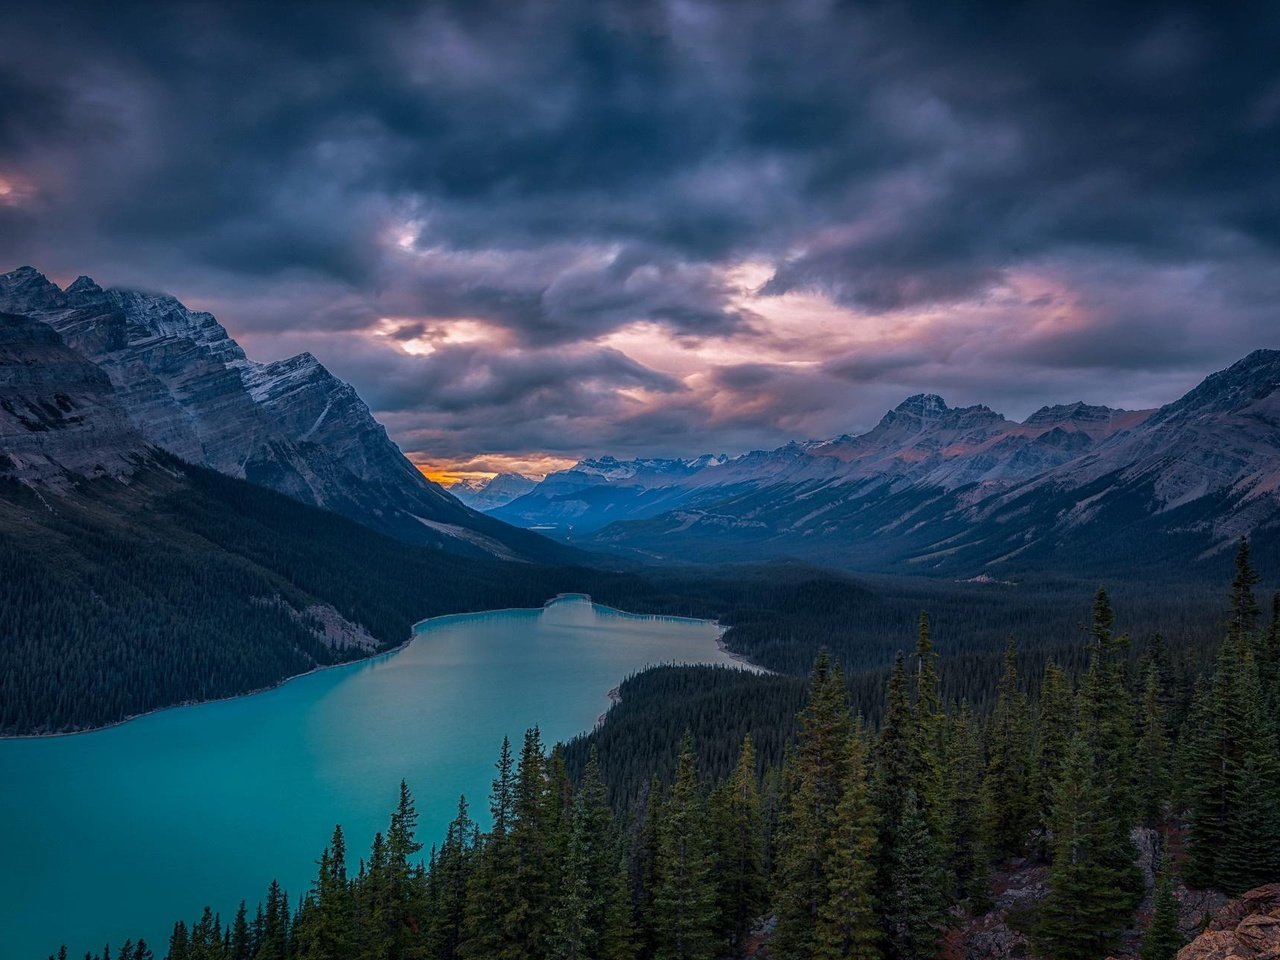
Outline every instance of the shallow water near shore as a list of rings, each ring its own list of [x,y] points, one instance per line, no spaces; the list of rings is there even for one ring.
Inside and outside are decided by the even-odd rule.
[[[403,777],[419,801],[421,838],[428,847],[439,840],[462,792],[483,821],[493,766],[504,734],[517,743],[527,727],[538,724],[548,745],[589,729],[609,705],[608,692],[630,673],[660,663],[736,664],[717,645],[719,626],[707,621],[632,616],[573,597],[559,598],[540,610],[510,610],[439,618],[419,624],[414,641],[389,656],[306,675],[266,693],[154,713],[113,728],[74,736],[0,741],[0,921],[6,957],[40,960],[66,942],[72,956],[143,935],[162,957],[173,919],[192,919],[206,903],[229,920],[242,897],[252,909],[273,877],[278,877],[294,901],[306,890],[335,823],[343,824],[352,866],[366,851],[375,831],[384,829]]]

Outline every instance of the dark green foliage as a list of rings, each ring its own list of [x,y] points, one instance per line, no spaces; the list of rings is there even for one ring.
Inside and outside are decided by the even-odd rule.
[[[1032,823],[1031,763],[1029,710],[1026,698],[1018,686],[1017,648],[1011,639],[1006,649],[1004,666],[988,738],[988,760],[982,787],[980,810],[981,837],[983,848],[989,856],[999,859],[1018,854],[1025,848]]]
[[[785,767],[775,880],[775,899],[778,921],[773,950],[781,960],[796,960],[815,956],[818,919],[832,892],[831,832],[835,830],[836,816],[849,776],[849,743],[853,730],[846,690],[838,666],[833,666],[825,654],[820,654],[810,684],[809,702],[801,714],[797,743]]]
[[[1152,918],[1144,937],[1141,953],[1142,960],[1172,960],[1186,942],[1178,926],[1178,906],[1173,894],[1172,880],[1166,865],[1157,876]]]
[[[658,844],[654,875],[653,910],[660,923],[656,931],[655,960],[713,960],[716,954],[715,938],[717,919],[711,849],[708,836],[705,798],[698,782],[691,736],[686,736],[680,752],[674,781],[658,827]]]
[[[767,892],[765,870],[765,824],[758,780],[758,764],[752,740],[749,736],[743,741],[738,762],[730,776],[712,793],[710,819],[714,857],[714,873],[718,911],[717,937],[721,945],[736,950],[741,946],[755,921],[764,911],[767,904]]]
[[[1116,864],[1111,811],[1107,807],[1108,792],[1100,765],[1085,735],[1078,733],[1071,739],[1055,791],[1051,821],[1053,833],[1049,894],[1041,909],[1034,937],[1040,950],[1053,960],[1094,960],[1105,955],[1129,920],[1136,902],[1132,856],[1127,863]]]
[[[286,893],[274,882],[251,922],[243,904],[226,926],[211,909],[173,928],[168,960],[454,960],[594,958],[601,960],[718,960],[741,953],[757,920],[773,913],[779,923],[769,952],[782,960],[925,960],[936,955],[948,922],[985,906],[992,859],[1027,848],[1049,861],[1049,894],[1028,919],[1037,953],[1051,960],[1097,960],[1132,927],[1141,886],[1129,831],[1144,820],[1168,827],[1182,812],[1168,801],[1171,744],[1189,808],[1189,870],[1231,893],[1280,878],[1280,840],[1272,807],[1280,786],[1274,691],[1266,684],[1280,627],[1248,612],[1253,578],[1246,561],[1238,572],[1226,641],[1191,706],[1160,642],[1153,641],[1136,657],[1114,628],[1107,595],[1098,594],[1087,659],[1074,697],[1071,672],[1048,663],[1040,685],[1022,684],[1012,644],[980,699],[990,710],[942,706],[949,672],[966,669],[966,657],[934,657],[929,622],[922,621],[910,670],[902,656],[891,670],[844,676],[828,655],[817,658],[807,696],[794,679],[701,668],[656,670],[627,681],[621,704],[591,736],[547,754],[537,729],[527,731],[518,761],[503,743],[489,800],[491,828],[482,835],[463,799],[441,845],[423,863],[413,800],[404,784],[390,822],[352,877],[340,829],[320,857],[315,882],[293,918]],[[1180,944],[1169,877],[1161,875],[1143,953],[1146,960],[1167,960]],[[676,717],[712,734],[708,745],[671,732]],[[149,960],[145,945],[129,941],[115,958]],[[663,772],[633,791],[646,762]],[[753,736],[735,743],[717,727]],[[869,727],[853,715],[875,706]],[[771,745],[756,750],[756,729]]]
[[[914,791],[907,792],[898,821],[897,833],[889,857],[889,899],[884,912],[892,954],[898,960],[930,960],[935,956],[944,927],[947,902],[942,892],[945,888],[943,871],[936,839],[931,835],[928,822]]]

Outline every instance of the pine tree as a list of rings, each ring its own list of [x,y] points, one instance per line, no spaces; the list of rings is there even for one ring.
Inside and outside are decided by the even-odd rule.
[[[712,827],[719,918],[717,928],[719,941],[736,950],[751,930],[754,919],[763,912],[767,901],[764,871],[764,828],[762,806],[756,778],[756,754],[750,735],[743,740],[737,763],[730,778],[714,792],[712,800]]]
[[[474,862],[470,873],[463,934],[459,950],[461,956],[470,960],[512,960],[519,956],[519,949],[509,936],[507,926],[514,908],[514,882],[517,872],[510,834],[515,821],[516,780],[510,740],[504,736],[490,795],[491,829],[475,852]]]
[[[948,828],[948,781],[943,768],[943,747],[945,720],[939,690],[940,683],[937,668],[937,655],[934,651],[929,616],[924,612],[920,615],[915,661],[915,682],[912,730],[912,759],[911,786],[917,794],[934,838],[943,838]]]
[[[1173,894],[1172,881],[1166,865],[1157,876],[1152,919],[1145,936],[1141,952],[1141,960],[1172,960],[1186,941],[1178,926],[1178,906]]]
[[[1227,758],[1226,770],[1227,792],[1226,841],[1218,854],[1218,882],[1226,892],[1236,895],[1280,877],[1280,819],[1276,815],[1276,798],[1280,796],[1280,745],[1273,734],[1273,720],[1265,714],[1267,698],[1262,689],[1257,664],[1249,647],[1243,650],[1235,692],[1239,700],[1240,727],[1238,731],[1239,756]]]
[[[471,818],[465,797],[460,797],[455,818],[447,829],[445,839],[434,861],[431,873],[434,888],[430,896],[432,907],[428,916],[426,939],[427,954],[435,960],[457,960],[463,937],[470,876],[476,844],[477,826]]]
[[[655,900],[658,883],[658,868],[661,825],[664,819],[664,805],[661,782],[654,774],[646,793],[640,832],[634,846],[632,873],[636,916],[638,921],[636,941],[639,955],[647,960],[653,956],[657,948],[658,931],[663,924]]]
[[[1073,694],[1065,672],[1054,661],[1048,660],[1045,665],[1038,704],[1033,792],[1036,826],[1039,835],[1038,852],[1042,858],[1047,858],[1049,834],[1054,792],[1072,730]]]
[[[946,902],[943,893],[943,872],[927,822],[913,791],[909,791],[903,805],[896,841],[890,853],[891,898],[885,911],[892,955],[897,960],[932,960],[936,953],[945,923]]]
[[[830,879],[827,874],[830,836],[835,827],[835,815],[848,778],[849,738],[854,734],[843,676],[824,653],[819,655],[810,683],[809,700],[800,716],[798,740],[784,767],[782,804],[778,832],[778,853],[775,868],[775,904],[778,925],[770,950],[782,960],[806,960],[816,953],[815,932],[820,909],[830,895]],[[903,723],[900,733],[902,754],[896,759],[909,770],[910,744],[909,712],[903,663],[900,656],[895,673]]]
[[[1147,670],[1141,707],[1138,770],[1138,791],[1140,814],[1147,826],[1156,826],[1164,817],[1170,791],[1169,748],[1164,713],[1161,702],[1159,673],[1155,664],[1151,664]]]
[[[1228,638],[1238,642],[1251,640],[1256,634],[1262,613],[1252,589],[1260,582],[1260,577],[1251,566],[1249,543],[1247,539],[1240,538],[1235,561],[1236,567],[1236,576],[1231,587],[1231,617],[1228,624]]]
[[[982,797],[982,746],[968,702],[964,700],[949,725],[945,766],[950,787],[946,848],[949,852],[949,871],[956,883],[955,896],[967,902],[971,911],[975,912],[985,908],[988,901],[989,861],[980,833]]]
[[[879,960],[881,938],[874,894],[876,874],[878,832],[875,812],[870,801],[865,745],[859,731],[848,740],[848,757],[842,795],[836,809],[833,828],[827,839],[825,873],[828,884],[825,900],[819,905],[814,938],[814,960]]]
[[[1260,580],[1249,564],[1248,541],[1242,541],[1236,557],[1237,573],[1231,592],[1231,613],[1225,638],[1216,661],[1211,684],[1199,687],[1186,728],[1188,734],[1184,757],[1190,841],[1185,873],[1188,883],[1240,892],[1252,885],[1250,880],[1273,877],[1280,844],[1274,814],[1267,812],[1276,790],[1280,790],[1280,748],[1277,744],[1277,721],[1271,708],[1276,693],[1263,687],[1258,654],[1266,657],[1266,641],[1258,638],[1259,609],[1251,589]]]
[[[656,960],[713,960],[716,954],[715,935],[715,891],[711,874],[711,857],[708,843],[704,802],[695,772],[692,738],[687,732],[682,743],[670,797],[664,808],[664,818],[660,826],[655,899],[656,911],[663,924],[657,931]]]
[[[189,939],[188,931],[185,922],[180,920],[175,923],[169,942],[168,960],[190,960]]]
[[[247,919],[246,903],[241,901],[232,926],[231,943],[228,960],[251,960],[252,954],[252,943],[250,930]]]
[[[600,774],[598,756],[593,748],[574,802],[569,840],[564,862],[563,883],[559,888],[552,917],[549,954],[560,960],[601,960],[607,942],[611,950],[625,952],[628,946],[625,931],[611,930],[610,926],[619,922],[614,901],[618,859],[612,837],[612,820]]]
[[[1093,960],[1105,956],[1131,916],[1134,905],[1133,882],[1129,872],[1115,868],[1111,855],[1112,836],[1106,808],[1107,792],[1099,782],[1099,772],[1089,744],[1081,734],[1073,735],[1055,790],[1052,824],[1053,843],[1048,895],[1040,906],[1035,932],[1036,947],[1052,960]]]
[[[1033,812],[1029,803],[1030,769],[1030,737],[1029,708],[1025,697],[1018,688],[1017,649],[1012,638],[1006,647],[1003,670],[991,722],[987,766],[983,779],[981,803],[981,836],[983,846],[989,856],[999,859],[1020,853],[1026,845]]]
[[[318,874],[313,884],[306,916],[300,913],[294,925],[301,942],[297,950],[300,960],[343,960],[351,955],[354,913],[351,907],[345,857],[345,843],[341,827],[335,825],[330,844],[321,855]]]

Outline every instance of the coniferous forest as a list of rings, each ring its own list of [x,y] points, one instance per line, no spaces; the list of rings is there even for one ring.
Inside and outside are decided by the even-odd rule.
[[[928,614],[920,616],[915,646],[884,674],[849,675],[825,650],[818,655],[807,682],[719,670],[653,671],[624,684],[622,705],[589,737],[550,748],[533,728],[519,744],[501,743],[483,822],[462,797],[445,837],[419,837],[413,797],[405,784],[387,828],[363,855],[354,855],[336,826],[306,892],[272,887],[227,918],[207,909],[175,924],[168,945],[128,941],[104,949],[99,960],[456,960],[593,958],[597,960],[707,960],[748,956],[764,937],[777,960],[928,960],[989,906],[1000,877],[1031,864],[1047,869],[1046,893],[1015,918],[1037,955],[1054,960],[1097,960],[1120,948],[1139,949],[1144,960],[1169,960],[1183,944],[1174,885],[1237,894],[1280,877],[1280,628],[1280,596],[1263,609],[1246,543],[1240,545],[1225,624],[1210,664],[1185,687],[1165,647],[1117,632],[1110,596],[1097,592],[1081,654],[1067,665],[1048,658],[1030,684],[1024,656],[1010,640],[989,688],[972,697],[949,696],[947,673],[966,661],[939,655]]]

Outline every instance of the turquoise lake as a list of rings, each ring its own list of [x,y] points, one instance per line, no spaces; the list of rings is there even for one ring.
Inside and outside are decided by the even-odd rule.
[[[394,654],[305,676],[258,695],[158,712],[106,730],[64,737],[0,741],[0,942],[6,958],[42,960],[65,941],[73,957],[141,934],[162,957],[173,919],[192,919],[206,903],[229,919],[242,898],[253,908],[274,875],[295,900],[309,886],[317,859],[335,823],[343,824],[351,863],[365,853],[375,831],[384,829],[402,777],[410,783],[421,814],[420,838],[429,846],[440,839],[462,792],[483,821],[494,763],[504,734],[517,743],[526,728],[538,724],[548,745],[586,731],[609,706],[608,692],[628,675],[655,663],[732,663],[717,644],[719,627],[707,621],[633,616],[569,596],[538,610],[513,610],[440,618],[418,625],[412,643]]]

